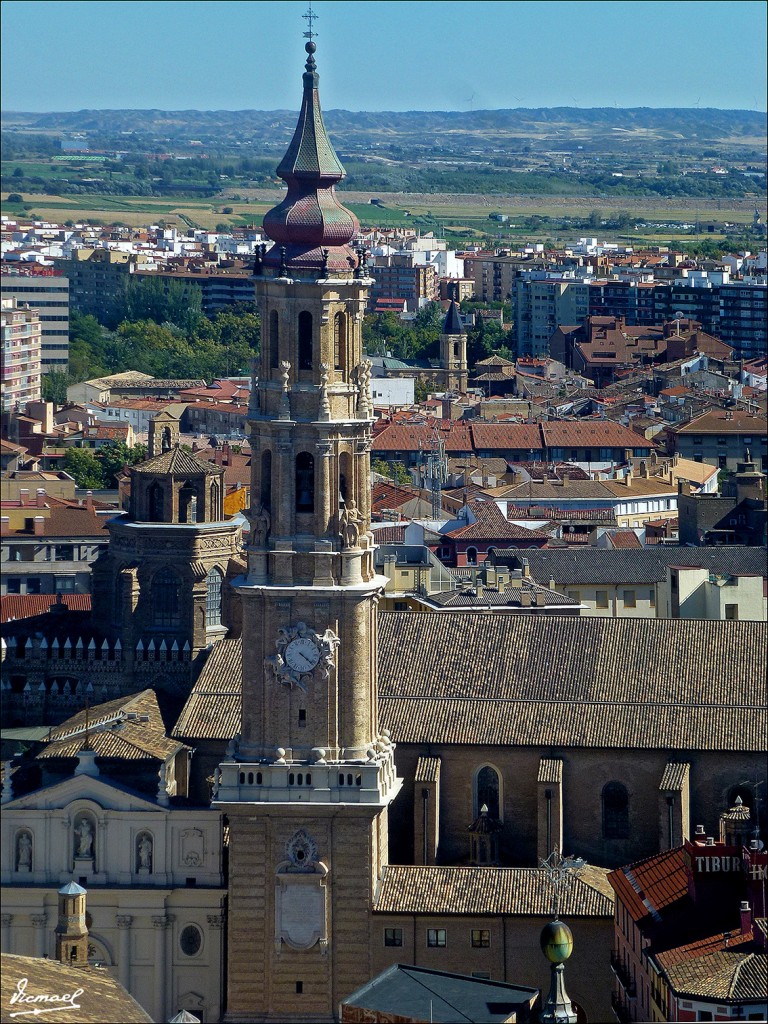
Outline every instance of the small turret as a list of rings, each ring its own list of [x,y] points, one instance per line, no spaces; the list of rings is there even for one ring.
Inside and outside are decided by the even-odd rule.
[[[58,922],[55,930],[56,938],[56,957],[61,963],[79,967],[88,966],[88,931],[86,921],[86,890],[73,881],[58,891]]]

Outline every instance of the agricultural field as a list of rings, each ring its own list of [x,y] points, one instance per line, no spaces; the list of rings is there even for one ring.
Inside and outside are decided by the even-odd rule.
[[[590,232],[658,244],[694,238],[696,232],[677,225],[698,223],[701,232],[714,240],[723,237],[720,226],[725,222],[750,226],[756,207],[767,217],[765,197],[736,197],[728,199],[673,199],[625,197],[616,198],[495,195],[388,193],[340,191],[340,199],[354,212],[364,227],[378,226],[407,227],[443,234],[456,245],[478,240],[515,241],[571,238]],[[61,222],[88,220],[139,227],[158,222],[213,230],[218,225],[259,224],[265,212],[283,198],[284,190],[262,189],[223,191],[212,197],[180,196],[55,195],[19,192],[23,203],[8,204],[8,191],[2,193],[2,213]],[[666,225],[660,229],[644,225],[619,230],[588,228],[585,222],[595,212],[610,224],[618,215],[648,222]],[[491,218],[491,214],[508,217],[506,222]]]

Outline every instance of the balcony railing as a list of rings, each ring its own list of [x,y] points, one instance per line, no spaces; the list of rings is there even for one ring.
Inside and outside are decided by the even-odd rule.
[[[611,1003],[614,1014],[620,1024],[631,1024],[632,1020],[632,1016],[626,1003],[618,993],[614,992],[611,995]]]
[[[636,985],[630,974],[627,965],[615,951],[611,953],[610,962],[612,970],[628,997],[633,998],[636,994]]]

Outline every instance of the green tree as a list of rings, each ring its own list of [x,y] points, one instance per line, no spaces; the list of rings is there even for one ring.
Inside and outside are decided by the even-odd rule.
[[[94,489],[103,489],[105,485],[104,476],[101,463],[90,449],[73,447],[68,449],[62,461],[62,467],[75,481],[76,487]]]
[[[67,401],[67,388],[70,382],[69,372],[63,371],[51,370],[44,374],[41,381],[42,399],[47,402],[53,402],[58,405],[64,405]]]
[[[429,388],[427,383],[418,377],[414,383],[414,398],[416,403],[422,403],[428,400],[429,394]]]
[[[109,486],[117,486],[116,474],[120,472],[124,466],[130,466],[145,460],[147,456],[147,447],[143,443],[129,446],[123,441],[113,441],[100,448],[96,456],[101,465],[104,478]]]

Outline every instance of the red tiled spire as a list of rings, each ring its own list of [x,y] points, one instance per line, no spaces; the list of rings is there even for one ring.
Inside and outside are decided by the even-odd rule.
[[[333,188],[346,174],[326,133],[320,106],[315,58],[316,44],[311,40],[304,45],[308,56],[303,77],[303,99],[296,130],[286,153],[277,169],[277,174],[287,183],[288,191],[283,201],[264,216],[264,232],[276,243],[265,256],[264,263],[271,267],[284,267],[287,272],[307,270],[354,271],[360,261],[349,243],[359,228],[359,223],[353,214],[340,204]]]

